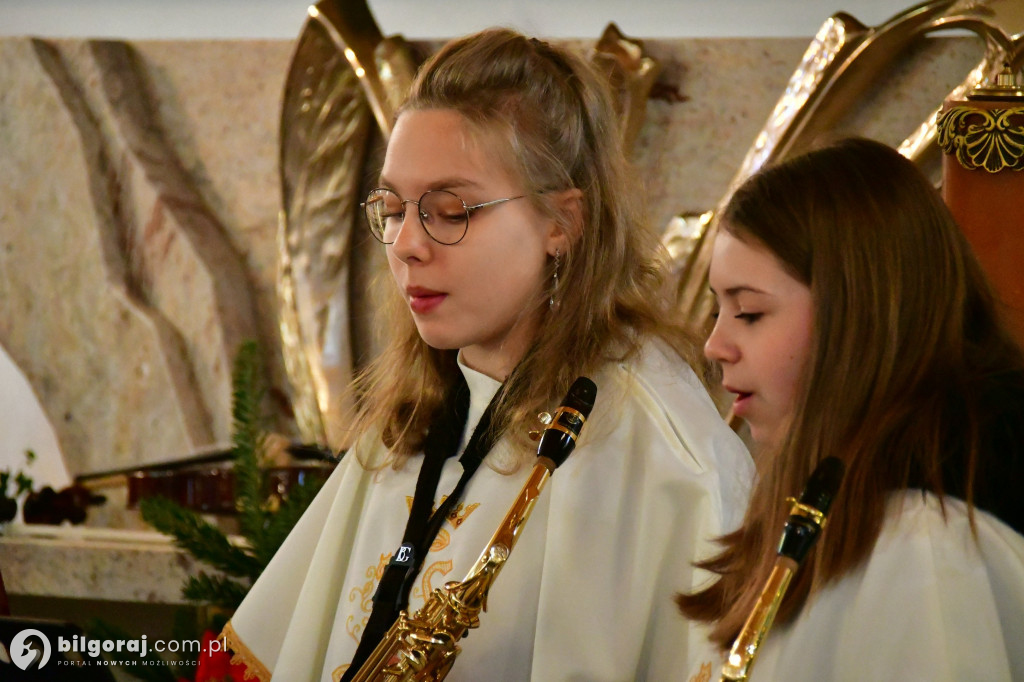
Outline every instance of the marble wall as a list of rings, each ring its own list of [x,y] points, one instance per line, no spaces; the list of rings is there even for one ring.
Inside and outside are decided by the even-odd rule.
[[[242,339],[258,339],[265,353],[274,429],[299,437],[292,408],[294,395],[283,362],[277,287],[278,217],[281,207],[278,134],[283,87],[295,46],[287,41],[217,41],[125,42],[25,38],[0,38],[0,342],[24,373],[52,423],[72,475],[176,458],[230,439],[230,371],[234,352]],[[659,227],[679,213],[709,210],[718,202],[801,59],[809,39],[699,39],[646,41],[646,49],[662,65],[635,148],[635,160],[650,195],[650,216]],[[927,39],[898,60],[872,89],[872,100],[851,108],[835,131],[865,134],[896,145],[912,132],[981,58],[981,43],[968,38]]]
[[[230,370],[237,345],[245,338],[260,339],[270,360],[278,356],[274,285],[277,213],[276,162],[276,110],[290,53],[287,43],[124,43],[89,41],[45,41],[26,38],[0,40],[0,240],[0,340],[28,378],[54,426],[70,472],[79,473],[177,457],[230,437]],[[274,385],[284,391],[279,363],[270,362]]]

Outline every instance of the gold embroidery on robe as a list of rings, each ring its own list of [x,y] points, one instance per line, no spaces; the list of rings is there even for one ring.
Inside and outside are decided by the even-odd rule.
[[[271,673],[266,667],[241,640],[229,621],[224,627],[219,637],[223,642],[228,650],[232,651],[231,664],[241,664],[245,666],[244,680],[256,679],[262,682],[268,682],[271,677]]]
[[[422,571],[420,587],[412,589],[415,597],[423,599],[424,603],[434,589],[433,580],[435,576],[440,575],[442,578],[451,572],[454,565],[451,560],[435,562]]]
[[[474,503],[467,506],[460,503],[449,514],[447,519],[452,525],[456,529],[464,523],[467,519],[480,505],[480,503]]]
[[[712,673],[712,666],[711,662],[706,662],[702,664],[698,673],[690,678],[689,682],[710,682]]]
[[[358,643],[373,607],[372,598],[378,584],[393,553],[381,554],[378,564],[367,568],[365,574],[368,579],[361,587],[356,587],[349,591],[348,600],[356,603],[363,616],[349,615],[346,619],[346,631],[353,640]],[[444,576],[452,570],[453,563],[449,560],[435,562],[422,571],[421,588],[414,588],[413,595],[420,598],[430,594],[433,588],[432,577],[438,574]],[[446,522],[454,529],[458,529],[480,505],[480,502],[467,505],[460,503],[447,515]],[[451,533],[442,527],[430,548],[429,552],[437,552],[444,549],[451,543]],[[413,498],[406,495],[407,507],[411,510]],[[441,498],[442,505],[447,496]]]
[[[437,552],[443,549],[449,545],[451,541],[451,536],[449,532],[443,528],[440,529],[431,546],[428,552]]]
[[[480,505],[480,503],[474,503],[467,505],[460,503],[450,511],[446,519],[455,529],[459,528]],[[411,511],[413,499],[411,496],[406,496],[407,507]],[[439,504],[443,504],[447,497],[447,495],[441,497]],[[437,511],[436,505],[431,512]]]
[[[362,631],[368,621],[372,608],[372,598],[376,589],[376,585],[382,577],[386,566],[391,557],[391,553],[381,554],[378,564],[367,569],[365,575],[369,580],[360,587],[353,588],[349,593],[349,601],[355,603],[358,599],[359,608],[365,615],[357,620],[356,615],[349,615],[346,621],[346,630],[357,644],[360,639]]]

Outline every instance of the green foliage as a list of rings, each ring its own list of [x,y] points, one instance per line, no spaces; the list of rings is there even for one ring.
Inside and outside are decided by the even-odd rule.
[[[18,498],[31,492],[35,481],[21,470],[14,472],[8,469],[0,470],[0,524],[13,520],[17,514],[18,506],[17,502]],[[30,466],[36,458],[35,452],[28,448],[25,452],[26,465]],[[13,478],[14,486],[14,491],[8,495],[8,488]]]
[[[211,575],[201,572],[196,576],[189,576],[183,588],[183,596],[188,600],[205,603],[213,606],[228,609],[234,609],[242,600],[247,592],[247,587],[239,582],[223,576]]]
[[[175,538],[176,545],[224,575],[214,575],[201,571],[183,585],[183,595],[190,600],[230,609],[237,607],[253,582],[260,574],[322,485],[321,481],[309,480],[291,489],[287,497],[274,504],[267,496],[264,464],[266,436],[260,407],[265,393],[259,347],[250,341],[242,344],[236,356],[233,371],[233,457],[235,480],[235,495],[242,545],[232,543],[220,529],[206,521],[202,516],[169,500],[158,498],[142,500],[140,507],[143,519],[158,530]]]
[[[309,505],[322,485],[319,481],[306,480],[302,484],[292,487],[289,491],[288,498],[280,506],[275,513],[269,515],[267,522],[260,536],[260,542],[253,542],[253,554],[265,565],[281,545],[299,518]]]
[[[178,546],[191,554],[200,561],[231,576],[255,579],[265,566],[242,548],[232,544],[222,531],[208,522],[199,514],[165,498],[155,497],[143,500],[140,505],[143,518],[160,531],[174,537]]]
[[[233,376],[233,432],[235,491],[241,533],[254,544],[261,539],[261,532],[267,520],[264,505],[264,478],[261,466],[264,458],[265,434],[261,426],[260,408],[265,392],[261,373],[258,345],[250,342],[242,345],[236,357]]]
[[[187,579],[182,588],[184,598],[198,604],[205,615],[201,624],[194,616],[175,624],[179,640],[194,639],[202,630],[221,631],[230,614],[239,604],[321,487],[322,481],[310,479],[290,489],[286,498],[271,500],[266,493],[265,458],[266,436],[260,407],[265,393],[259,347],[252,341],[242,344],[236,356],[233,371],[233,435],[234,492],[242,543],[233,542],[222,530],[205,520],[202,515],[164,498],[147,498],[140,502],[142,518],[159,531],[173,537],[176,545],[216,572],[199,571]],[[121,667],[123,673],[148,682],[175,682],[184,671],[191,677],[195,664],[183,662],[171,668],[159,665]],[[95,620],[86,629],[92,637],[100,639],[134,639],[115,626]],[[110,659],[115,663],[137,661],[129,652]],[[153,653],[146,657],[158,661]]]

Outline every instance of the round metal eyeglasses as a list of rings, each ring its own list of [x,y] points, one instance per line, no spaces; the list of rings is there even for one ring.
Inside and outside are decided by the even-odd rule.
[[[435,241],[444,245],[455,245],[463,239],[468,229],[470,215],[481,209],[525,197],[525,195],[493,200],[474,205],[468,205],[456,194],[447,190],[428,190],[417,200],[403,200],[394,190],[379,188],[370,191],[362,205],[370,231],[377,240],[386,245],[394,243],[404,221],[406,204],[415,204],[420,223],[427,234]]]

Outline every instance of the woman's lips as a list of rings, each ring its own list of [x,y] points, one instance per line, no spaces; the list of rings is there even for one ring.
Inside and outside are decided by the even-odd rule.
[[[424,314],[429,312],[434,309],[444,301],[447,296],[445,293],[417,287],[413,287],[406,290],[409,301],[410,309],[417,314]]]
[[[727,388],[728,391],[736,395],[732,408],[732,411],[735,416],[742,418],[749,409],[750,401],[753,394],[751,393],[729,388]]]

